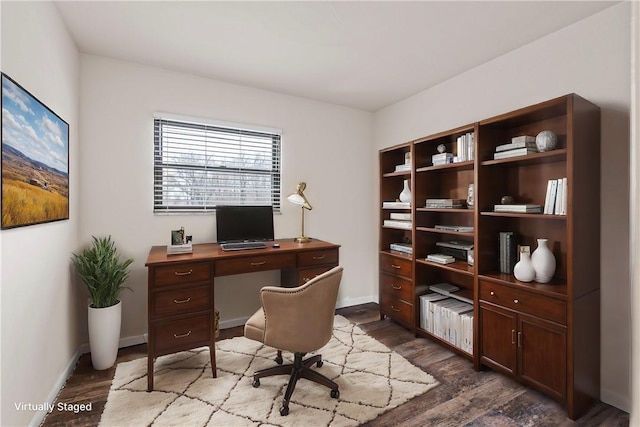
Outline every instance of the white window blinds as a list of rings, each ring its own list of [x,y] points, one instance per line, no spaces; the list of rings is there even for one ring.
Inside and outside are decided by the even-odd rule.
[[[199,212],[215,210],[216,206],[227,205],[272,205],[275,212],[280,210],[280,175],[281,131],[252,128],[242,125],[218,125],[156,116],[154,120],[154,212]]]

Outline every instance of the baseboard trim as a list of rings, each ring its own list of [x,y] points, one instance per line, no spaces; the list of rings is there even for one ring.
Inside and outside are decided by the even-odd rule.
[[[49,407],[53,406],[56,399],[66,382],[73,372],[81,355],[80,349],[79,348],[72,357],[67,365],[66,369],[60,375],[54,385],[46,400]],[[28,426],[36,427],[41,425],[48,413],[46,410],[42,410],[35,413]]]
[[[631,403],[629,400],[628,396],[624,396],[610,390],[606,389],[601,389],[600,393],[600,397],[601,401],[624,411],[630,414],[631,408]]]

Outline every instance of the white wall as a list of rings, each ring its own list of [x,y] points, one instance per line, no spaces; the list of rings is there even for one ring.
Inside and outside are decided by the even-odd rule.
[[[372,166],[368,160],[371,150],[371,113],[216,81],[195,76],[93,56],[81,55],[81,118],[83,123],[81,161],[81,208],[80,239],[85,243],[94,235],[112,235],[124,255],[135,259],[130,283],[135,292],[123,294],[122,338],[135,337],[147,332],[147,288],[145,262],[151,245],[167,245],[171,230],[184,226],[187,233],[194,236],[194,243],[215,241],[215,215],[154,215],[152,211],[153,193],[153,113],[157,111],[279,128],[283,130],[282,147],[282,196],[294,192],[298,181],[305,180],[308,184],[306,194],[314,208],[304,216],[306,235],[341,244],[340,261],[345,269],[338,305],[349,305],[370,301],[377,292],[377,279],[372,265],[375,259],[374,213],[361,207],[370,205],[374,189],[370,181]],[[259,307],[258,290],[261,285],[278,283],[279,275],[276,271],[216,279],[215,295],[216,307],[220,310],[222,326],[241,323]],[[275,215],[275,237],[294,237],[300,234],[300,209],[283,199],[282,215]]]
[[[75,47],[51,2],[2,2],[1,30],[2,34],[1,56],[2,70],[68,122],[70,127],[70,220],[1,231],[1,277],[2,359],[1,372],[2,404],[1,425],[24,425],[44,415],[32,410],[15,410],[16,403],[42,403],[53,398],[66,378],[66,370],[75,357],[80,343],[77,285],[71,280],[69,255],[77,248],[77,232],[79,220],[78,167],[78,111],[79,59]]]
[[[601,268],[601,400],[628,411],[630,407],[630,306],[629,261],[625,255],[628,247],[620,242],[629,241],[629,165],[630,51],[630,3],[622,3],[584,20],[484,64],[426,91],[377,112],[374,117],[374,142],[378,149],[463,125],[572,92],[576,93],[601,107],[602,139],[601,162],[601,199],[602,203],[601,248],[602,263]]]

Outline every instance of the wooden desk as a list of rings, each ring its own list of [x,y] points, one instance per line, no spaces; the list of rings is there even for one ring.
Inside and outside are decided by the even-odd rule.
[[[223,251],[218,244],[193,244],[193,254],[166,255],[166,246],[153,246],[145,264],[148,269],[148,392],[153,390],[154,359],[159,356],[208,345],[210,350],[212,373],[216,378],[214,314],[214,277],[271,270],[282,270],[281,285],[286,286],[298,286],[339,264],[339,245],[317,240],[302,244],[290,239],[280,239],[272,243],[280,243],[280,248],[274,248],[267,242],[267,249],[232,251]]]

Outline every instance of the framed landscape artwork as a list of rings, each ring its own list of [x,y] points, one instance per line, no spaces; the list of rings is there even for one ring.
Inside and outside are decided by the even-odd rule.
[[[2,163],[2,209],[1,228],[5,229],[69,219],[69,124],[3,72],[1,76],[2,94],[2,124],[1,141]]]

